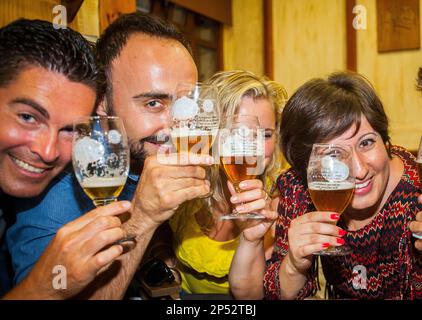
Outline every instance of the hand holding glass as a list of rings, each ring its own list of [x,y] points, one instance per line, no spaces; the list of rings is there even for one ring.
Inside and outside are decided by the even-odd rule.
[[[105,117],[95,116],[85,118],[74,124],[74,131],[72,161],[76,178],[86,194],[90,197],[96,207],[106,205],[117,200],[126,182],[129,170],[129,149],[126,134],[120,118],[116,117]],[[135,235],[129,235],[123,241],[129,241],[134,239]]]
[[[172,141],[178,153],[182,152],[199,154],[212,154],[212,147],[218,131],[220,118],[219,110],[217,100],[217,90],[215,86],[199,83],[182,83],[177,85],[171,109],[171,115],[172,119],[170,125]],[[210,178],[209,168],[206,168],[208,181]],[[212,187],[210,193],[203,197],[209,197],[212,193]]]
[[[311,198],[315,206],[318,211],[328,211],[337,213],[341,215],[350,203],[352,199],[355,187],[355,178],[353,172],[353,163],[352,159],[353,155],[351,147],[346,145],[324,144],[314,144],[312,150],[307,170],[307,175],[308,187]],[[346,245],[339,247],[330,247],[314,254],[318,255],[323,255],[336,256],[349,254],[352,250]]]
[[[242,181],[254,179],[263,173],[264,169],[264,132],[260,129],[258,120],[256,116],[242,115],[236,115],[226,119],[220,131],[219,140],[220,161],[226,175],[230,182],[232,182],[237,193],[241,193],[242,191],[239,185]],[[264,219],[262,215],[255,213],[239,213],[234,209],[231,214],[222,215],[220,219]]]

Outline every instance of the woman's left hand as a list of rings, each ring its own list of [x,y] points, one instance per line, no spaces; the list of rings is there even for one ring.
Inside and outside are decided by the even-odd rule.
[[[418,251],[422,252],[422,211],[418,212],[416,216],[416,220],[411,222],[409,226],[411,231],[414,235],[414,236],[417,240],[415,242],[415,247]],[[421,194],[418,198],[418,202],[422,204],[422,196]]]
[[[271,199],[267,193],[263,189],[263,182],[257,179],[252,180],[244,180],[240,185],[242,192],[237,194],[231,182],[228,181],[228,185],[231,195],[230,202],[234,205],[236,210],[239,214],[243,214],[251,212],[257,213],[263,216],[265,219],[236,219],[235,221],[238,226],[243,232],[243,237],[250,242],[261,241],[266,233],[274,222],[277,217],[277,213],[271,209]]]

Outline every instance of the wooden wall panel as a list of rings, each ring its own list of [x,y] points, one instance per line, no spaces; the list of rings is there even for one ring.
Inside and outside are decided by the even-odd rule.
[[[223,33],[224,66],[225,70],[236,69],[240,69],[249,70],[260,75],[264,74],[264,60],[263,9],[263,0],[233,0],[232,3],[233,22],[232,26],[225,25]]]
[[[0,26],[3,26],[19,18],[39,19],[53,22],[55,15],[53,12],[53,8],[61,3],[60,0],[0,0]],[[85,35],[96,38],[99,34],[98,5],[98,0],[85,0],[77,14],[73,22],[69,24],[69,26]]]
[[[289,96],[302,84],[311,78],[324,76],[331,72],[346,69],[346,27],[345,0],[274,0],[273,5],[274,63],[274,78],[285,86]]]
[[[100,26],[100,33],[112,22],[119,17],[122,13],[128,13],[136,11],[136,0],[121,0],[117,1],[113,0],[100,0],[99,12]]]
[[[376,0],[360,0],[359,3],[365,6],[367,10],[367,30],[358,30],[357,35],[358,71],[363,74],[372,82],[382,101],[389,117],[393,143],[401,145],[410,149],[417,149],[420,137],[422,133],[422,97],[421,93],[416,91],[415,87],[418,68],[422,66],[422,50],[411,50],[387,53],[377,53],[377,46]],[[419,16],[422,17],[422,10]]]

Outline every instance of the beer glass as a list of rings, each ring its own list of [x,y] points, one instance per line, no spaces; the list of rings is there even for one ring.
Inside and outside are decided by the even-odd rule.
[[[421,185],[422,185],[422,137],[421,137],[419,146],[417,160],[416,160],[418,168],[419,177]],[[414,232],[412,236],[418,239],[422,239],[422,232]]]
[[[126,134],[121,119],[117,117],[103,116],[94,116],[82,119],[74,124],[74,131],[72,157],[72,163],[76,177],[80,185],[93,202],[96,207],[103,206],[115,201],[120,194],[126,182],[129,170],[130,154]],[[128,234],[127,238],[121,240],[118,242],[134,240],[135,236]]]
[[[307,170],[307,175],[308,187],[311,198],[315,206],[318,211],[328,211],[335,212],[341,215],[352,200],[355,187],[355,177],[353,173],[353,163],[352,159],[353,155],[351,147],[347,145],[323,144],[314,144],[311,153]],[[352,250],[346,245],[339,247],[330,247],[314,254],[319,255],[337,256],[349,254]]]
[[[263,173],[264,169],[264,156],[265,158],[264,147],[265,139],[263,131],[259,126],[259,122],[257,116],[243,115],[235,115],[226,119],[219,133],[219,148],[220,162],[227,177],[232,183],[237,193],[241,193],[242,191],[239,186],[242,181],[247,180],[254,179]],[[235,209],[232,212],[221,216],[221,219],[264,219],[262,215],[255,213],[238,213]]]
[[[172,143],[178,153],[191,153],[212,155],[212,147],[218,132],[220,121],[220,117],[219,108],[217,100],[217,90],[215,86],[201,83],[179,83],[176,88],[171,107],[171,122],[170,126]],[[207,166],[207,179],[210,180],[210,170]],[[209,197],[212,193],[212,187],[210,187],[210,193],[202,198]]]

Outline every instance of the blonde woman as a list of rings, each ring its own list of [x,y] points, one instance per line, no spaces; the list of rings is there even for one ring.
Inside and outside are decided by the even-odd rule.
[[[211,178],[214,189],[213,197],[206,199],[197,199],[184,204],[170,221],[170,226],[173,233],[173,247],[177,260],[177,269],[181,272],[183,292],[199,294],[205,293],[222,294],[229,294],[228,274],[231,262],[239,241],[241,229],[233,220],[220,220],[219,216],[230,211],[233,205],[238,211],[245,212],[260,210],[268,219],[258,224],[271,224],[276,214],[268,209],[269,205],[268,195],[273,195],[275,188],[275,180],[282,170],[282,158],[279,146],[279,131],[280,115],[287,95],[283,87],[275,82],[246,71],[224,71],[214,75],[208,82],[217,87],[222,118],[238,113],[257,116],[261,127],[265,129],[265,161],[266,169],[260,179],[245,181],[242,194],[236,194],[231,184],[227,182],[224,172],[219,170],[218,165],[213,168]]]

